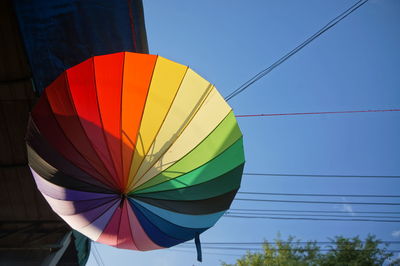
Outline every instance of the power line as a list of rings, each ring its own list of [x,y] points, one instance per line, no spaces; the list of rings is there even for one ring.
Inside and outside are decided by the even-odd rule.
[[[272,242],[266,241],[264,242],[202,242],[202,249],[225,250],[242,250],[263,251],[263,248],[252,247],[248,246],[259,246],[265,244],[277,246],[278,242]],[[280,241],[279,244],[294,244],[298,247],[304,250],[309,251],[313,249],[305,249],[305,247],[300,247],[297,245],[307,245],[308,243],[315,244],[320,251],[330,251],[333,249],[327,249],[326,246],[334,243],[327,241],[297,241]],[[193,249],[194,243],[183,243],[167,250],[174,251],[192,253],[196,252],[187,249]],[[243,254],[220,253],[208,252],[203,253],[206,254],[212,255],[235,256],[243,256]],[[380,245],[396,245],[400,244],[400,241],[380,241]],[[388,252],[400,252],[400,250],[395,249],[385,250]],[[274,247],[280,250],[293,250],[289,248]],[[356,251],[364,251],[369,249],[367,248],[363,248],[359,249],[356,249]],[[361,241],[362,245],[366,243],[366,241]],[[236,247],[240,245],[242,247]]]
[[[94,245],[91,245],[95,248],[94,249],[95,252],[92,253],[96,256],[94,256],[96,260],[97,264],[102,265],[100,266],[105,266],[104,262],[96,246],[96,242],[93,241],[92,244]],[[98,258],[101,263],[99,264],[98,260]]]
[[[327,201],[307,201],[301,200],[303,201],[297,200],[281,200],[263,199],[259,199],[239,198],[235,198],[236,201],[250,201],[265,202],[269,202],[290,203],[295,203],[316,204],[345,204],[366,205],[391,205],[395,206],[400,205],[400,203],[388,202],[347,202]]]
[[[98,259],[97,254],[94,252],[92,253],[97,265],[99,266],[103,266],[101,265],[100,264],[100,263]]]
[[[215,255],[232,256],[243,256],[243,254],[234,254],[222,253],[206,252],[202,252],[202,254],[211,255]],[[171,251],[187,253],[196,254],[196,251],[182,250],[175,248],[169,248],[171,249],[166,249],[170,251]],[[183,247],[186,248],[188,247]],[[191,248],[193,248],[192,246]]]
[[[337,175],[317,174],[306,174],[308,173],[302,174],[297,174],[277,173],[258,173],[246,172],[242,174],[248,176],[259,176],[280,177],[311,177],[332,178],[391,178],[396,179],[400,178],[400,175]]]
[[[337,24],[349,15],[365,4],[369,0],[360,0],[352,6],[342,13],[330,21],[323,27],[318,31],[312,35],[302,43],[286,54],[267,68],[261,71],[240,86],[231,93],[225,98],[228,101],[242,92],[254,83],[269,73],[274,69],[287,60],[321,35]]]
[[[400,198],[400,195],[382,195],[362,194],[326,194],[306,193],[282,193],[262,192],[237,192],[237,194],[256,195],[261,195],[282,196],[296,196],[317,197],[370,197],[389,198]]]
[[[332,247],[328,248],[326,247],[335,243],[324,241],[288,241],[272,242],[266,241],[264,242],[203,242],[203,249],[208,250],[208,249],[219,250],[239,250],[264,251],[264,248],[254,247],[250,246],[260,246],[266,244],[275,246],[274,249],[282,250],[293,250],[293,248],[286,248],[276,246],[279,244],[292,244],[296,245],[295,248],[299,248],[305,251],[312,251],[315,249],[302,245],[306,245],[310,243],[315,245],[314,247],[320,251],[325,252],[336,250]],[[176,251],[185,251],[185,249],[193,249],[195,243],[183,243],[176,247],[178,250]],[[384,245],[386,246],[394,244],[395,245],[400,244],[400,241],[380,241],[379,245]],[[373,250],[373,248],[369,248],[365,246],[354,250],[357,251]],[[400,250],[396,249],[386,249],[385,247],[385,251],[394,253],[396,252],[400,252]],[[219,255],[235,255],[233,254],[219,253]],[[361,241],[362,244],[366,244],[366,241]]]
[[[298,217],[294,218],[290,217],[283,217],[263,216],[255,216],[235,215],[225,215],[222,217],[231,218],[236,218],[257,219],[262,219],[283,220],[295,220],[320,221],[334,221],[355,222],[395,222],[399,224],[400,220],[386,220],[366,219],[356,219],[358,218],[352,219],[344,219],[324,218],[314,218]]]
[[[385,219],[400,219],[400,216],[378,216],[358,215],[350,215],[320,214],[297,214],[277,213],[262,213],[242,212],[235,212],[227,211],[225,215],[251,215],[255,217],[258,216],[269,215],[278,216],[282,216],[303,217],[326,217],[347,218],[366,218]]]
[[[97,265],[100,266],[103,266],[101,265],[100,265],[99,258],[98,260],[97,253],[96,254],[95,249],[92,249],[92,253]],[[91,246],[94,246],[95,244],[95,243],[93,240],[91,243]]]
[[[309,243],[321,245],[335,244],[331,241],[298,241],[295,240],[291,241],[286,241],[272,242],[268,241],[258,242],[202,242],[202,245],[206,245],[204,246],[211,245],[257,245],[268,244],[272,245],[283,244],[291,244],[289,243],[298,244],[307,244]],[[400,241],[393,241],[387,240],[389,241],[379,241],[380,243],[378,244],[384,244],[393,245],[400,244]],[[194,245],[193,241],[188,243],[183,243],[177,246],[177,247],[181,247],[183,245]],[[361,244],[368,243],[365,241],[360,241]]]
[[[400,109],[384,109],[382,110],[362,110],[342,111],[336,111],[316,112],[305,112],[285,113],[280,113],[260,114],[253,114],[239,115],[235,115],[235,117],[243,118],[248,117],[261,117],[282,116],[287,116],[308,115],[315,115],[336,114],[343,114],[360,113],[381,112],[399,112],[400,110]]]
[[[104,266],[104,264],[97,249],[95,242],[93,240],[92,245],[94,247],[93,252],[94,250],[93,254],[96,261],[98,265],[103,266]]]
[[[209,247],[204,247],[204,249],[211,249],[230,250],[244,250],[263,251],[263,249],[259,248],[238,247],[217,247],[211,246]],[[392,250],[386,250],[387,252],[391,252],[395,253],[396,252],[400,252],[400,248],[399,250],[395,249],[390,249]],[[353,251],[358,251],[362,252],[366,250],[370,250],[367,248],[363,248],[365,249],[356,249]],[[319,249],[319,251],[331,251],[335,249],[333,249]],[[293,249],[287,248],[278,248],[278,250],[291,250]],[[188,246],[180,246],[180,248],[192,248],[194,247]],[[311,250],[313,249],[309,249],[301,248],[304,250]]]
[[[348,213],[348,211],[344,211],[318,210],[298,210],[278,209],[250,209],[236,208],[232,208],[228,211],[245,211],[264,212],[284,212],[303,213]],[[400,214],[400,212],[380,211],[354,211],[351,213],[356,214]]]

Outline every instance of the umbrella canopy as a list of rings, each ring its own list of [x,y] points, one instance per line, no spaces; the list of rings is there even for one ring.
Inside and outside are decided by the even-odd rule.
[[[38,188],[56,213],[72,227],[95,241],[120,248],[139,250],[149,250],[170,247],[194,238],[204,231],[213,226],[229,207],[240,185],[244,162],[242,135],[232,110],[211,84],[189,68],[159,56],[126,52],[93,57],[67,70],[48,86],[32,112],[27,135],[27,146],[30,166]]]

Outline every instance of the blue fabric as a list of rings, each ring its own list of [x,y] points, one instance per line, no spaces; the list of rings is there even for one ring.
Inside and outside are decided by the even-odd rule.
[[[59,0],[55,1],[45,0],[14,0],[14,5],[25,47],[31,67],[36,90],[40,93],[60,74],[65,70],[93,56],[125,51],[147,53],[147,42],[144,48],[143,43],[145,37],[141,0]]]
[[[195,238],[195,242],[197,254],[197,260],[200,262],[202,262],[202,253],[200,239],[199,234],[196,234]]]
[[[225,212],[223,211],[211,214],[199,215],[182,214],[163,209],[137,200],[129,199],[132,201],[147,209],[152,212],[157,214],[160,217],[166,220],[183,227],[194,228],[207,228],[212,227]]]
[[[130,203],[130,204],[134,212],[142,227],[146,233],[154,243],[160,246],[165,247],[171,247],[181,243],[185,241],[184,240],[176,239],[169,236],[165,234],[146,218],[144,214],[131,202]]]
[[[198,229],[183,227],[179,226],[162,218],[155,214],[144,208],[138,204],[135,204],[132,200],[131,203],[132,204],[140,210],[142,214],[144,214],[148,220],[149,220],[162,231],[166,234],[174,238],[181,239],[183,240],[181,241],[187,241],[192,239],[196,236],[195,235],[203,232],[209,228],[196,228]]]

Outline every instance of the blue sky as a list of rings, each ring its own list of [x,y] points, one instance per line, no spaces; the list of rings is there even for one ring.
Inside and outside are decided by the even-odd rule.
[[[400,52],[400,2],[396,0],[370,0],[369,2],[244,92],[229,102],[236,114],[276,113],[384,109],[400,108]],[[215,85],[222,95],[227,95],[253,75],[274,62],[355,2],[347,0],[323,1],[316,0],[296,1],[257,0],[247,1],[220,0],[216,1],[159,1],[144,1],[145,16],[150,53],[157,54],[189,66]],[[245,139],[246,166],[244,172],[376,175],[400,175],[400,112],[296,116],[255,118],[237,118]],[[393,233],[400,230],[400,225],[395,223],[304,221],[222,218],[217,225],[201,235],[202,242],[257,242],[274,239],[279,231],[283,239],[292,234],[303,240],[315,240],[324,241],[336,235],[364,237],[371,232],[383,240],[400,240],[399,235]],[[241,191],[297,193],[362,194],[399,194],[400,180],[380,179],[354,179],[287,177],[261,177],[243,176]],[[184,252],[169,250],[146,252],[127,251],[96,244],[105,265],[170,265],[177,266],[198,265],[194,248]],[[400,211],[398,206],[326,205],[313,205],[281,203],[233,202],[233,208],[343,210],[350,211]],[[202,265],[218,265],[220,261],[233,262],[236,256],[205,254]],[[349,201],[386,201],[381,199],[323,198],[322,200]],[[240,254],[239,251],[205,251],[204,252]],[[87,265],[97,265],[92,255]],[[397,199],[386,199],[392,203]],[[307,200],[321,200],[317,198]]]

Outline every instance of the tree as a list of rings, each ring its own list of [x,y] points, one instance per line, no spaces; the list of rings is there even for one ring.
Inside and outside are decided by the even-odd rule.
[[[323,257],[323,261],[325,266],[344,265],[354,266],[363,265],[383,265],[384,261],[392,257],[393,253],[387,251],[386,247],[378,247],[383,244],[381,241],[376,239],[375,236],[368,235],[364,242],[357,237],[352,238],[350,239],[339,236],[332,240],[333,245],[330,249]]]
[[[279,236],[272,244],[265,240],[263,247],[263,252],[257,252],[253,253],[249,251],[233,264],[222,263],[223,266],[273,266],[277,265],[298,266],[318,265],[325,266],[369,266],[382,265],[386,260],[390,266],[400,265],[399,261],[388,262],[394,255],[387,250],[387,245],[383,245],[375,236],[369,235],[363,242],[359,237],[347,238],[340,236],[330,239],[329,245],[325,246],[318,246],[316,241],[309,241],[305,243],[298,240],[291,236],[286,241],[282,241]]]

